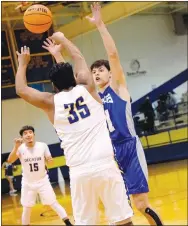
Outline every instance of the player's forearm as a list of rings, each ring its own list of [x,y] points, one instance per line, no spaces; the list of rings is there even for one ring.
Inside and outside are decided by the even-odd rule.
[[[19,65],[18,68],[15,79],[16,92],[19,96],[25,88],[26,87],[27,87],[26,73],[27,65]]]
[[[115,43],[106,27],[104,23],[102,22],[101,24],[97,26],[97,28],[102,38],[106,51],[108,55],[109,56],[113,56],[118,55],[118,53]]]
[[[112,77],[111,84],[114,88],[114,89],[118,89],[119,84],[120,85],[127,86],[126,79],[124,74],[123,69],[120,62],[118,51],[116,47],[115,43],[107,29],[104,23],[103,22],[96,26],[97,27],[100,33],[106,50],[108,57],[109,62],[110,64],[110,68],[112,73]]]
[[[18,158],[17,154],[18,148],[15,146],[11,152],[8,157],[8,162],[11,163],[15,162]]]
[[[75,58],[79,58],[83,56],[82,55],[79,49],[70,41],[65,37],[65,36],[61,38],[61,43],[68,52],[74,61]]]
[[[61,40],[61,43],[67,51],[73,60],[74,62],[75,69],[75,73],[79,73],[86,70],[89,70],[86,63],[84,58],[82,54],[78,48],[70,41],[65,37],[64,36]]]
[[[53,56],[55,59],[56,63],[66,62],[65,61],[65,60],[61,53],[60,52],[53,55]]]

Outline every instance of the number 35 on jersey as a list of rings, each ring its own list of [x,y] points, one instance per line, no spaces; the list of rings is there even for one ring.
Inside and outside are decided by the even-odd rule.
[[[82,119],[86,118],[90,116],[90,112],[86,104],[84,104],[84,100],[82,96],[80,97],[76,100],[76,103],[64,104],[64,108],[69,110],[69,115],[68,119],[70,124],[78,122],[80,118]]]

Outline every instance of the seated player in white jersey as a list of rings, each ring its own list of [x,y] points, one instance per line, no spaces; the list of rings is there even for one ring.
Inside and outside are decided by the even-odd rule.
[[[20,131],[21,138],[15,139],[14,147],[8,158],[8,162],[13,163],[19,158],[21,163],[22,169],[22,175],[21,198],[21,203],[23,207],[22,220],[22,225],[30,225],[31,208],[36,204],[37,193],[39,195],[43,205],[49,205],[59,216],[63,220],[66,225],[72,225],[70,222],[66,212],[64,208],[57,202],[55,193],[50,183],[46,168],[46,163],[48,164],[52,163],[52,157],[48,147],[46,143],[40,142],[36,142],[35,139],[34,128],[31,126],[24,126]]]
[[[108,56],[108,60],[98,60],[91,65],[91,69],[95,83],[99,91],[99,95],[103,101],[104,109],[106,114],[108,127],[115,152],[116,159],[120,168],[123,172],[123,177],[130,195],[131,194],[136,207],[147,219],[150,224],[162,225],[162,223],[159,217],[151,207],[148,200],[148,176],[147,165],[142,145],[135,131],[131,110],[130,97],[127,87],[126,79],[122,68],[116,46],[101,17],[100,6],[97,2],[91,7],[92,11],[92,18],[88,17],[87,18],[91,23],[95,24],[101,36]]]
[[[54,65],[49,72],[49,76],[55,90],[56,94],[39,91],[27,86],[26,77],[26,69],[30,59],[30,53],[27,47],[21,48],[21,53],[17,52],[19,64],[16,76],[16,90],[17,94],[29,103],[43,110],[47,114],[49,119],[53,125],[61,141],[61,146],[64,151],[66,163],[69,167],[70,173],[70,183],[73,212],[76,225],[95,225],[98,221],[98,201],[100,198],[105,207],[107,219],[110,223],[122,225],[132,225],[131,219],[133,212],[129,204],[123,180],[119,170],[114,159],[113,149],[106,124],[106,121],[102,102],[96,91],[94,82],[87,64],[79,49],[60,32],[56,32],[50,38],[58,44],[59,43],[65,48],[72,58],[74,62],[74,73],[72,66],[68,63],[59,63]]]

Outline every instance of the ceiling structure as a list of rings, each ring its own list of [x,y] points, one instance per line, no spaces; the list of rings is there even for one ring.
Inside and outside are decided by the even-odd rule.
[[[90,14],[90,4],[93,2],[88,2],[76,1],[78,2],[68,1],[63,2],[55,1],[33,1],[24,6],[20,7],[21,2],[2,1],[2,29],[6,29],[8,24],[13,28],[18,28],[23,27],[23,15],[25,11],[30,5],[37,4],[42,4],[47,6],[51,11],[53,16],[54,28],[59,30],[65,33],[68,38],[73,38],[79,35],[94,29],[95,28],[84,19],[86,15]],[[102,6],[102,11],[103,19],[105,23],[111,23],[116,20],[136,14],[143,15],[167,15],[171,14],[175,12],[188,13],[188,2],[124,2],[113,2],[107,1],[105,2],[101,2]]]

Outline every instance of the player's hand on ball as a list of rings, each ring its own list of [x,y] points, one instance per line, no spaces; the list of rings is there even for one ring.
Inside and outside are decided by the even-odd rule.
[[[23,143],[23,139],[21,138],[17,138],[15,139],[14,140],[14,141],[16,148],[20,148],[18,147]]]
[[[96,25],[97,26],[98,26],[103,22],[101,16],[101,7],[99,3],[94,3],[91,5],[92,17],[86,16],[86,19],[90,20],[88,21]]]
[[[21,52],[20,54],[17,50],[16,52],[18,56],[18,61],[20,66],[27,66],[30,60],[30,51],[29,47],[23,46],[25,47],[21,47]]]
[[[50,39],[56,43],[59,44],[65,36],[64,35],[62,32],[54,32],[56,33],[52,33],[54,34],[48,38]]]
[[[53,56],[61,52],[62,48],[63,48],[61,44],[57,45],[54,40],[49,40],[51,39],[47,38],[46,41],[42,42],[45,44],[43,45],[42,46],[42,47],[50,52]]]

